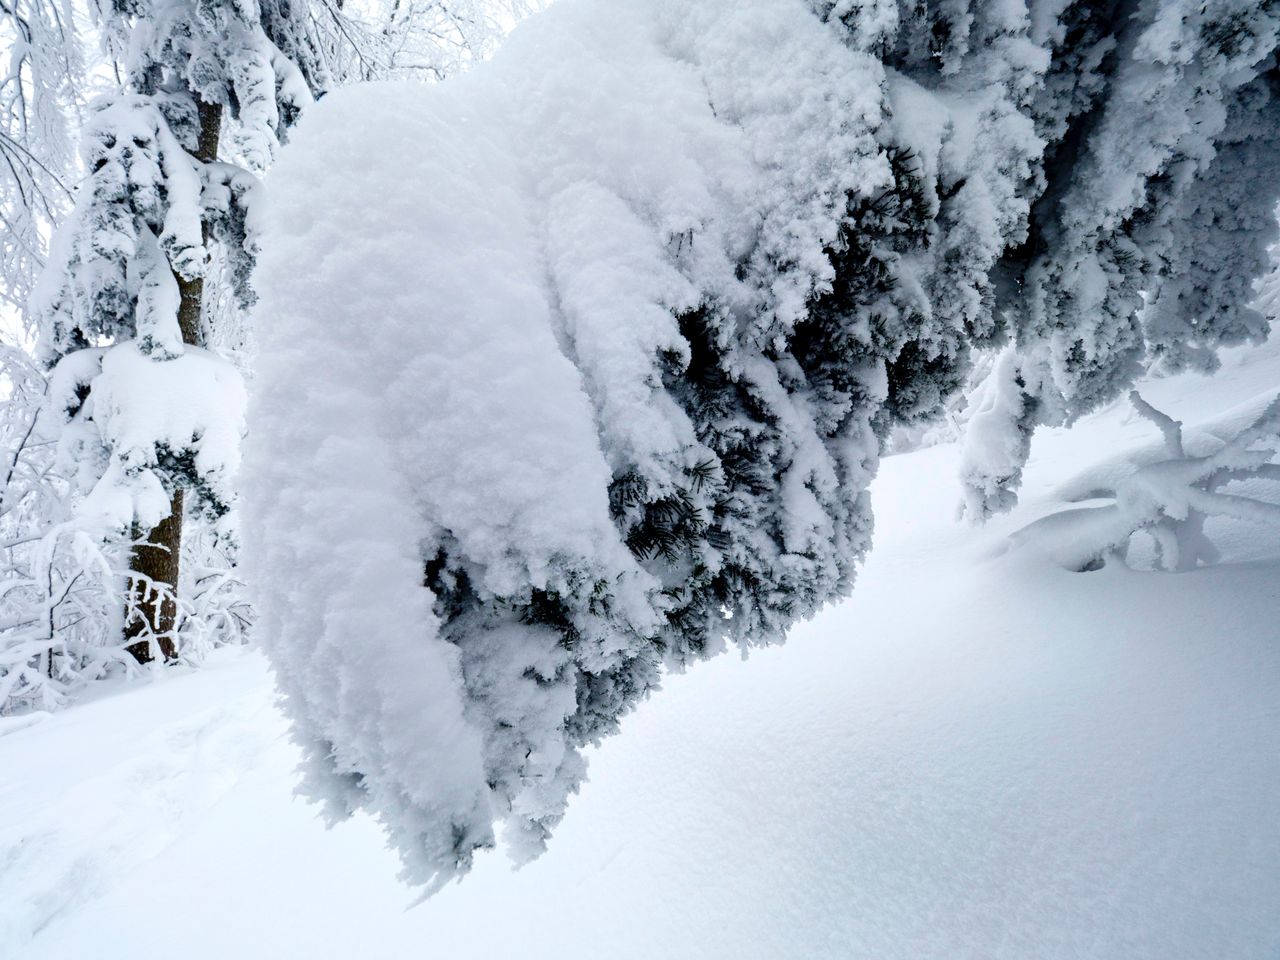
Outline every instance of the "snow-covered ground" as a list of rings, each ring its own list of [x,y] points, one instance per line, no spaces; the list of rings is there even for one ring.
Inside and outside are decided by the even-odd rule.
[[[1280,954],[1280,539],[1273,528],[1218,526],[1223,563],[1191,573],[1065,572],[1027,550],[1005,550],[1008,534],[1058,506],[1070,480],[1095,463],[1157,443],[1156,429],[1121,403],[1068,430],[1039,435],[1018,511],[978,531],[955,522],[957,448],[947,444],[887,459],[874,484],[878,542],[852,599],[794,630],[787,644],[741,660],[728,656],[674,678],[592,757],[591,777],[542,859],[514,874],[499,853],[485,857],[468,880],[415,907],[374,824],[359,819],[326,832],[313,809],[292,798],[294,756],[261,654],[224,649],[199,673],[168,672],[148,684],[106,690],[56,716],[0,719],[0,957],[9,958],[501,958],[778,958],[1275,960]],[[1193,427],[1280,385],[1280,344],[1231,354],[1217,378],[1180,377],[1144,384],[1144,397]]]

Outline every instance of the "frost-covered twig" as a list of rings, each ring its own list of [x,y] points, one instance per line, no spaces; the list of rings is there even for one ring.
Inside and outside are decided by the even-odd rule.
[[[1182,423],[1170,417],[1152,406],[1142,398],[1138,390],[1132,390],[1129,395],[1130,402],[1137,412],[1151,421],[1159,428],[1164,438],[1167,452],[1171,457],[1180,458],[1185,456],[1183,445],[1182,430]]]
[[[70,206],[69,184],[77,168],[73,130],[89,78],[75,26],[72,5],[58,0],[0,0],[0,48],[8,54],[0,70],[0,299],[21,316],[44,262],[49,231]]]

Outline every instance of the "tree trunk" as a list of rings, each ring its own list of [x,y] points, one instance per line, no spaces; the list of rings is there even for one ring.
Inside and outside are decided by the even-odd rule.
[[[154,656],[149,637],[156,636],[160,654],[167,663],[176,659],[177,649],[173,634],[177,618],[176,592],[179,580],[184,498],[184,491],[179,487],[173,492],[170,515],[151,530],[146,541],[135,546],[131,554],[130,568],[141,577],[131,583],[125,614],[124,633],[128,652],[141,663],[150,662]],[[203,278],[188,280],[175,274],[181,296],[178,319],[184,343],[200,346],[203,340],[200,324],[203,298]],[[222,114],[222,106],[198,101],[200,128],[197,148],[193,155],[199,161],[206,163],[216,160]],[[163,597],[158,596],[153,584],[168,590]],[[206,226],[204,236],[206,244],[209,238]]]
[[[126,614],[125,639],[130,642],[126,648],[140,663],[148,663],[154,658],[150,638],[156,636],[160,654],[166,662],[176,659],[177,650],[172,631],[176,625],[177,607],[175,598],[179,575],[184,491],[178,488],[171,497],[171,514],[153,528],[145,542],[137,544],[132,551],[130,567],[140,578],[131,582]],[[161,596],[153,584],[169,590]]]

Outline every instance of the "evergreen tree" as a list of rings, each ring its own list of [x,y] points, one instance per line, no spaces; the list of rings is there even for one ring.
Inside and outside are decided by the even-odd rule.
[[[1052,58],[1029,107],[1045,146],[1037,194],[1025,242],[1005,253],[998,267],[998,308],[1011,324],[1017,355],[1017,391],[984,422],[983,439],[1003,433],[1002,449],[1021,451],[1011,462],[998,456],[988,470],[978,443],[971,445],[966,479],[970,512],[978,517],[1012,504],[1033,429],[1066,423],[1119,396],[1145,362],[1215,369],[1217,347],[1264,339],[1268,322],[1251,305],[1252,284],[1267,268],[1267,249],[1276,236],[1277,132],[1280,128],[1280,71],[1275,60],[1280,4],[1231,0],[1188,5],[1176,0],[1149,0],[1143,3],[1071,3],[1056,20],[1038,24],[1033,36]]]
[[[132,531],[135,540],[124,631],[137,660],[174,659],[177,585],[187,491],[193,491],[199,508],[215,518],[227,511],[231,494],[224,475],[233,468],[234,453],[210,447],[213,419],[237,423],[240,389],[221,394],[205,389],[234,380],[199,350],[209,339],[206,280],[227,280],[242,303],[249,301],[248,263],[253,251],[246,216],[256,170],[266,165],[288,125],[328,80],[324,40],[306,5],[142,1],[96,7],[100,28],[124,78],[124,90],[98,102],[82,136],[87,177],[78,191],[74,211],[54,237],[52,256],[32,303],[42,360],[64,371],[53,379],[73,385],[56,411],[74,430],[75,444],[93,427],[105,470],[88,480],[107,527]],[[114,408],[104,409],[105,377],[111,351],[136,350],[154,366],[131,365],[132,394],[113,391]],[[187,412],[187,423],[156,423],[161,433],[149,437],[107,425],[133,416],[147,422],[146,406],[153,404]],[[190,386],[161,366],[178,362],[195,348],[196,359],[180,365],[187,376],[209,375],[213,380]],[[193,412],[193,396],[218,405]],[[224,277],[209,276],[217,263]]]
[[[792,623],[847,592],[873,532],[868,488],[890,429],[935,415],[969,374],[973,350],[1005,347],[975,431],[965,477],[975,513],[1008,503],[1035,424],[1071,418],[1124,389],[1141,355],[1203,364],[1217,344],[1264,335],[1265,327],[1241,302],[1272,233],[1275,19],[1267,3],[1056,3],[896,0],[700,0],[560,0],[461,86],[349,92],[322,105],[275,175],[260,283],[274,323],[264,332],[250,469],[250,524],[268,648],[308,761],[310,789],[339,816],[364,806],[383,819],[414,880],[435,885],[464,871],[501,821],[518,859],[539,853],[586,771],[581,749],[610,733],[662,675],[725,649],[777,641]],[[1264,184],[1238,205],[1229,199],[1246,177]],[[1194,242],[1208,228],[1230,251]]]

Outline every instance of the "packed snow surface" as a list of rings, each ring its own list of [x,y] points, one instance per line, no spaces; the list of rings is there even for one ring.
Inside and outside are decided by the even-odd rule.
[[[224,649],[201,672],[163,671],[61,713],[6,719],[0,744],[0,956],[28,960],[266,957],[617,958],[1001,960],[1275,960],[1280,940],[1280,548],[1273,529],[1225,521],[1211,528],[1223,561],[1189,573],[1148,573],[1111,566],[1094,573],[1072,574],[1033,551],[1009,547],[1008,534],[1080,497],[1101,476],[1132,470],[1161,440],[1153,425],[1121,401],[1068,430],[1038,436],[1018,509],[979,531],[954,522],[961,451],[950,443],[887,459],[874,486],[878,541],[852,599],[794,630],[785,645],[739,659],[728,655],[675,678],[591,758],[591,775],[547,855],[516,873],[499,853],[481,857],[471,878],[416,906],[378,827],[363,815],[326,832],[314,808],[292,797],[298,753],[288,737],[261,654]],[[1273,391],[1280,376],[1280,345],[1230,354],[1219,376],[1154,380],[1140,387],[1149,402],[1186,423],[1189,437]]]

